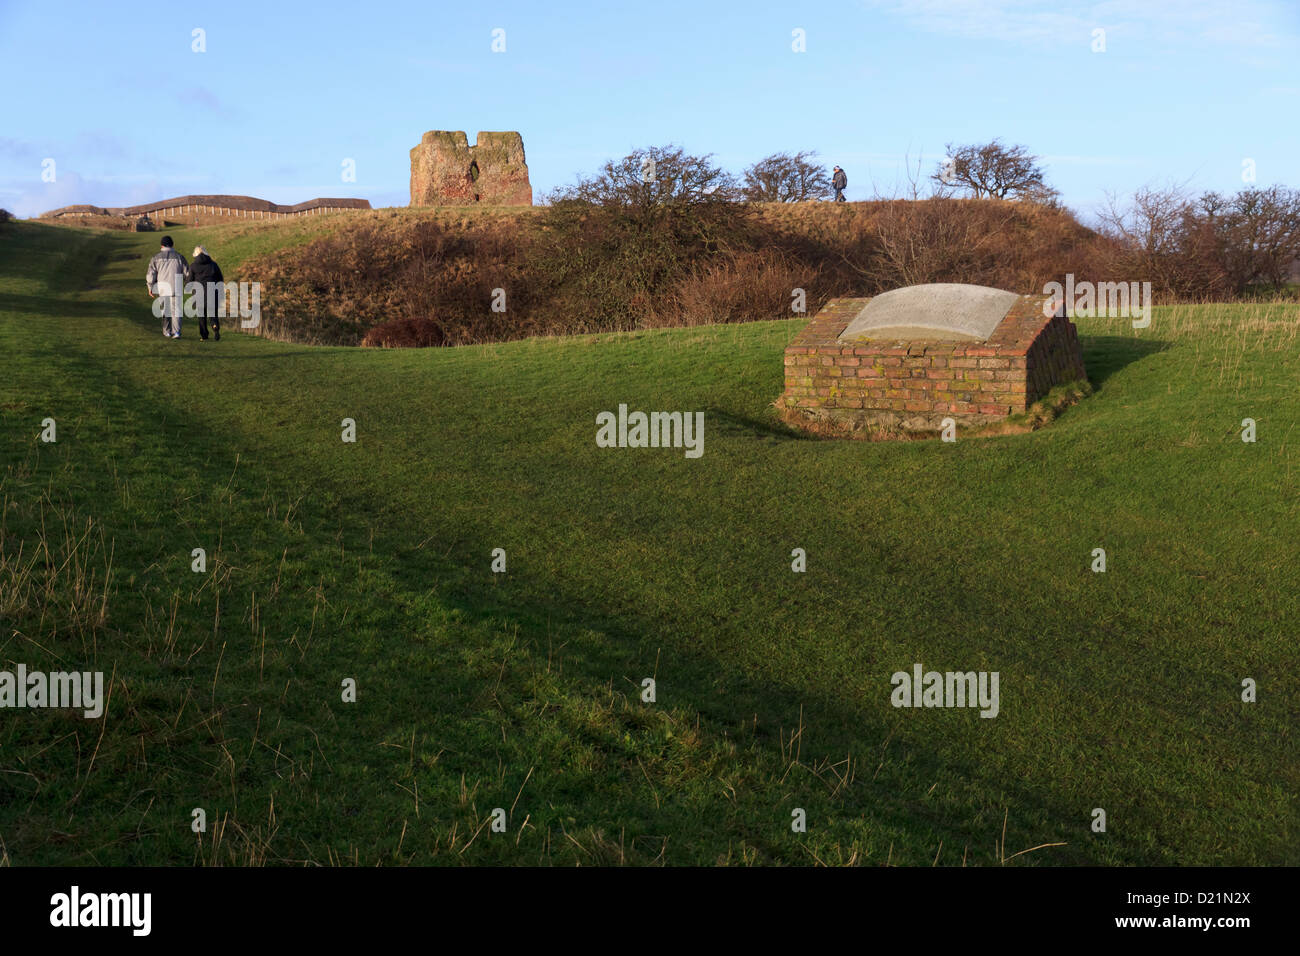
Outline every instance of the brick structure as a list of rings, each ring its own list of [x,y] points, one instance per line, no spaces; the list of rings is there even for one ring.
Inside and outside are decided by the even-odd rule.
[[[1019,296],[986,339],[931,332],[928,338],[904,341],[887,337],[847,339],[842,335],[871,299],[834,298],[819,312],[785,350],[785,389],[780,404],[791,419],[868,426],[891,431],[924,432],[940,431],[943,418],[951,417],[965,425],[984,425],[1023,411],[1061,382],[1087,379],[1075,326],[1066,316],[1063,305],[1045,311],[1046,296]]]
[[[411,150],[410,206],[450,205],[532,205],[532,193],[522,139],[518,132],[478,132],[475,146],[470,147],[464,131],[435,130],[424,133],[420,143]]]

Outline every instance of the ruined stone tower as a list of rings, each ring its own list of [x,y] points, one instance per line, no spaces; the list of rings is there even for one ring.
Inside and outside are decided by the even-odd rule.
[[[410,205],[532,205],[532,194],[521,135],[517,132],[479,132],[475,146],[470,147],[464,131],[435,131],[424,132],[420,144],[410,150],[411,166]]]

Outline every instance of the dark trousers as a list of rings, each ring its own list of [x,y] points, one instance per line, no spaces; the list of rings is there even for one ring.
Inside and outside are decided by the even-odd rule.
[[[841,188],[835,187],[835,202],[842,202],[846,201]]]
[[[198,321],[200,338],[204,340],[208,339],[209,333],[208,327],[210,322],[213,333],[219,338],[220,320],[219,312],[220,302],[220,286],[210,283],[205,286],[203,301],[199,305],[199,313],[196,317]]]

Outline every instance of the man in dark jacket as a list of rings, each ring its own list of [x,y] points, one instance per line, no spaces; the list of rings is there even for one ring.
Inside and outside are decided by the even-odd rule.
[[[186,283],[195,282],[203,284],[204,294],[197,304],[197,314],[201,341],[208,340],[208,322],[210,320],[215,341],[220,341],[218,304],[224,299],[224,289],[218,284],[225,282],[222,273],[217,263],[208,256],[205,246],[197,246],[194,250],[194,257],[186,272]]]
[[[846,202],[843,192],[847,185],[847,178],[845,172],[837,164],[833,169],[833,174],[831,184],[835,191],[835,202]]]

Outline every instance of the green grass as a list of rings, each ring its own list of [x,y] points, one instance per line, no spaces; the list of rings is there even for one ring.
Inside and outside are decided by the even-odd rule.
[[[1294,305],[1159,308],[1147,331],[1117,320],[1082,319],[1079,329],[1095,394],[1033,434],[944,442],[874,443],[802,439],[777,422],[783,348],[801,324],[787,321],[406,352],[299,347],[231,333],[220,344],[162,338],[141,279],[158,238],[16,223],[0,228],[0,449],[0,668],[104,670],[113,695],[102,722],[51,710],[0,710],[0,860],[15,864],[230,863],[463,863],[1300,864],[1297,659],[1297,319]],[[705,453],[595,448],[595,414],[618,407],[705,412]],[[1000,672],[1002,713],[890,707],[891,673],[925,668]],[[495,806],[508,811],[507,833],[485,827]],[[38,440],[43,418],[57,419],[57,444]],[[1240,441],[1242,418],[1258,420],[1258,443]],[[1258,703],[1240,702],[1244,677],[1259,682]],[[506,549],[508,573],[490,573],[492,549]],[[207,833],[190,832],[192,808],[207,810]],[[207,548],[207,573],[189,570],[194,547]],[[641,680],[656,677],[657,702],[640,702]],[[1095,547],[1107,549],[1107,573],[1089,572]],[[807,549],[807,573],[790,572],[794,547]],[[790,832],[794,807],[807,809],[807,833]],[[357,420],[357,443],[340,441],[342,418]],[[1107,810],[1107,833],[1089,830],[1095,807]],[[358,702],[342,703],[341,681],[357,680]]]

